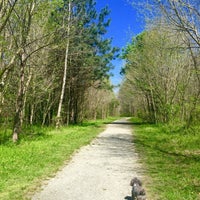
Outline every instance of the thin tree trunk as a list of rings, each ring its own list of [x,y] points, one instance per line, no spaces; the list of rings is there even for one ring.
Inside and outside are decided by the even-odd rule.
[[[16,102],[16,109],[14,118],[13,131],[13,138],[12,136],[13,142],[17,142],[18,140],[19,133],[20,133],[23,121],[23,113],[25,93],[25,68],[27,60],[30,55],[26,55],[25,47],[27,45],[27,41],[31,25],[31,22],[35,5],[34,1],[27,5],[27,6],[22,8],[25,12],[24,8],[28,10],[24,16],[20,16],[20,22],[21,20],[24,22],[20,28],[21,30],[21,42],[19,46],[22,47],[18,49],[18,54],[17,51],[14,57],[13,55],[13,57],[9,64],[11,65],[4,70],[9,70],[15,60],[15,56],[20,56],[20,80],[18,92]]]
[[[153,122],[156,123],[157,123],[157,108],[156,110],[154,95],[152,89],[150,91],[150,100],[151,108],[153,116]]]
[[[24,96],[24,89],[25,73],[25,62],[24,64],[22,60],[21,64],[20,77],[19,91],[18,89],[18,91],[16,103],[16,110],[14,119],[13,132],[13,138],[12,136],[13,142],[17,142],[19,133],[20,133],[22,125],[23,119],[22,120],[23,115],[22,114],[23,110]]]
[[[198,66],[197,59],[194,54],[192,50],[190,42],[188,42],[188,44],[191,56],[193,61],[195,74],[196,76],[196,78],[198,82],[197,90],[197,94],[194,96],[193,97],[194,99],[192,103],[192,108],[190,109],[189,116],[187,120],[186,128],[189,128],[190,127],[193,120],[194,115],[193,117],[194,112],[196,109],[198,104],[200,93],[200,79]]]
[[[31,105],[30,119],[30,122],[29,122],[31,126],[33,124],[33,120],[34,112],[34,105]]]
[[[51,94],[49,94],[48,100],[46,101],[48,101],[46,106],[46,110],[45,108],[43,114],[42,126],[44,126],[46,122],[46,120],[52,107],[54,103],[54,102],[51,98]]]
[[[70,87],[69,85],[68,92],[68,96],[67,109],[67,117],[66,124],[68,127],[70,120],[70,103],[71,99],[70,94]]]
[[[68,8],[68,18],[67,23],[68,21],[67,30],[67,39],[65,55],[65,59],[64,70],[62,86],[61,92],[60,99],[58,107],[57,115],[56,120],[56,128],[58,128],[61,124],[61,114],[63,101],[65,92],[66,80],[67,75],[68,61],[69,44],[70,40],[69,42],[70,29],[71,13],[71,1],[69,1]]]
[[[30,70],[30,73],[27,81],[26,84],[24,82],[23,92],[24,96],[23,100],[24,98],[23,102],[24,100],[23,105],[23,107],[21,115],[22,115],[21,118],[21,126],[23,124],[23,120],[25,115],[25,108],[27,97],[26,93],[27,95],[27,90],[30,84],[32,77],[33,72],[32,71],[32,67]]]

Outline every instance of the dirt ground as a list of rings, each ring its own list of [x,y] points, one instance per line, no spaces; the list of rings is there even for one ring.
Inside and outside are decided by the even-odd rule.
[[[62,170],[58,172],[56,176],[50,180],[42,187],[41,191],[35,194],[32,198],[32,200],[101,200],[122,200],[126,199],[130,200],[131,190],[130,182],[131,178],[136,176],[142,179],[142,167],[139,163],[137,153],[135,152],[132,133],[132,127],[125,117],[123,119],[116,121],[111,124],[108,124],[106,130],[99,135],[91,144],[80,149],[80,151],[74,155],[72,159]]]

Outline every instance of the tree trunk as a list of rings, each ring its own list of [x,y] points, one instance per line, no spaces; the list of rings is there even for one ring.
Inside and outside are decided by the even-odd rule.
[[[23,124],[23,120],[25,115],[25,107],[27,99],[27,94],[26,96],[27,92],[27,91],[31,81],[33,72],[32,71],[32,67],[30,70],[30,75],[29,73],[28,79],[25,85],[25,81],[24,84],[23,90],[24,98],[23,99],[24,103],[23,101],[23,106],[21,116],[22,114],[21,119],[21,126]]]
[[[30,112],[30,119],[29,122],[31,126],[33,123],[34,109],[34,105],[31,105]]]
[[[23,110],[24,96],[24,89],[25,73],[25,64],[22,60],[21,64],[20,75],[20,80],[18,92],[17,97],[16,104],[16,108],[14,120],[13,131],[13,138],[12,136],[13,142],[17,142],[18,140],[19,134],[21,130],[23,120],[23,116],[22,114]]]
[[[71,1],[69,1],[68,6],[68,18],[67,23],[68,21],[67,30],[67,39],[65,55],[65,59],[64,70],[62,86],[61,92],[60,99],[58,107],[57,115],[56,120],[56,128],[58,128],[61,124],[61,114],[63,101],[65,92],[66,80],[68,64],[68,60],[69,44],[70,27],[71,15]]]
[[[68,126],[70,121],[70,103],[71,99],[70,94],[70,87],[69,85],[68,92],[68,96],[67,109],[66,123],[67,127]]]

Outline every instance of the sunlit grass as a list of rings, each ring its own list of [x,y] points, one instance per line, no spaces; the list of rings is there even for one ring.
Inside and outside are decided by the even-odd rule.
[[[26,194],[31,194],[35,189],[41,182],[43,180],[55,174],[55,172],[59,170],[70,158],[73,153],[82,146],[88,144],[92,139],[96,137],[99,132],[103,130],[104,121],[90,122],[75,126],[64,127],[57,130],[50,128],[33,127],[25,130],[26,134],[19,136],[22,138],[18,144],[14,144],[10,141],[11,142],[5,142],[0,145],[0,200],[19,200],[26,199],[28,195]]]
[[[189,131],[185,132],[180,130],[175,132],[170,132],[166,126],[159,125],[141,124],[134,124],[134,133],[135,137],[134,141],[136,145],[137,149],[146,168],[146,172],[148,176],[150,176],[151,180],[147,185],[148,189],[153,196],[153,200],[157,199],[168,200],[200,200],[200,139],[199,129],[197,126],[194,132]]]

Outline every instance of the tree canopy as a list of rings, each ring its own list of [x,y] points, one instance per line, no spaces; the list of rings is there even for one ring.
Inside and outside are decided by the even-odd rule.
[[[109,79],[112,66],[111,62],[115,57],[118,49],[111,45],[111,39],[104,37],[110,22],[108,6],[97,12],[95,1],[91,0],[60,0],[50,1],[30,0],[26,1],[22,0],[18,0],[11,3],[6,1],[2,1],[0,11],[1,20],[0,25],[0,76],[1,80],[0,103],[0,112],[1,122],[11,127],[13,123],[13,140],[17,142],[19,133],[21,133],[23,125],[33,124],[44,125],[48,125],[56,123],[60,125],[72,123],[78,123],[84,119],[88,119],[99,116],[105,116],[109,115],[109,104],[113,102],[112,90],[108,90],[111,86]],[[100,105],[96,105],[95,110],[87,104],[94,98],[95,93],[109,93],[110,98],[106,102],[105,108]],[[89,112],[85,111],[90,108]],[[90,94],[92,90],[94,94]]]
[[[126,60],[126,64],[122,71],[124,75],[124,81],[122,84],[119,95],[123,113],[127,112],[131,115],[138,115],[146,120],[155,123],[166,123],[181,124],[186,127],[188,127],[199,122],[199,94],[200,96],[199,73],[200,62],[199,53],[199,19],[199,9],[196,1],[183,1],[167,0],[165,1],[148,1],[148,10],[150,5],[154,6],[154,10],[150,13],[153,18],[147,20],[147,25],[145,31],[137,36],[133,37],[132,42],[123,50],[122,58]]]

